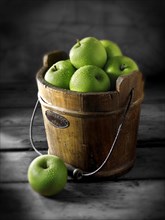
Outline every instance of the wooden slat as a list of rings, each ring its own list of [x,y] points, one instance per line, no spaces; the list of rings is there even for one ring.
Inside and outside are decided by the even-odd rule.
[[[30,149],[31,147],[29,137],[29,127],[27,126],[25,127],[19,127],[15,128],[11,127],[5,127],[1,129],[0,137],[1,141],[1,144],[0,149],[8,150],[12,150],[17,149],[17,150],[26,149]],[[36,147],[39,147],[43,148],[43,149],[47,148],[45,130],[44,126],[38,126],[33,128],[33,138],[35,143],[36,141]],[[39,143],[39,146],[38,145]]]
[[[165,122],[165,107],[163,103],[164,102],[156,103],[155,104],[156,101],[152,103],[143,103],[141,107],[140,128],[140,135],[144,134],[145,135],[149,134],[148,134],[148,130],[156,130],[157,127],[159,132],[161,129],[163,134],[164,133],[165,125],[164,120]],[[25,108],[21,108],[18,107],[14,108],[4,108],[0,109],[0,116],[1,114],[0,122],[0,126],[3,127],[9,126],[11,127],[20,126],[25,126],[29,125],[30,120],[33,109],[33,107]],[[40,105],[39,105],[35,118],[35,125],[43,125],[43,120]],[[147,134],[146,134],[146,130],[147,130]],[[159,133],[160,139],[161,137]],[[148,137],[143,137],[146,138]]]
[[[149,140],[161,140],[165,139],[165,135],[164,137],[165,131],[165,105],[162,103],[164,102],[156,103],[156,101],[152,103],[143,103],[141,108],[141,112],[139,125],[138,136],[138,140],[142,141]]]
[[[4,83],[6,84],[0,83],[0,98],[1,102],[0,103],[0,107],[3,108],[25,107],[29,107],[33,108],[37,98],[37,91],[38,93],[37,85],[35,82],[31,82],[27,83],[23,82],[25,83]],[[164,95],[165,93],[165,89],[164,84],[159,82],[155,86],[153,82],[148,84],[147,80],[145,84],[146,84],[144,92],[144,99],[143,103],[146,104],[151,104],[155,102],[157,104],[164,104],[165,99]],[[34,75],[35,80],[35,76],[36,72]]]
[[[33,81],[28,83],[28,82],[21,83],[17,82],[13,83],[0,83],[0,98],[1,102],[0,103],[0,107],[10,107],[8,108],[15,107],[29,107],[33,106],[37,97],[37,91],[38,93],[37,85],[35,81],[36,74],[35,72]],[[149,82],[145,80],[144,96],[144,100],[143,103],[152,103],[156,101],[157,99],[157,103],[164,103],[164,99],[165,99],[164,95],[165,89],[164,84],[161,82],[156,82],[154,85],[154,82]]]
[[[1,140],[1,144],[0,149],[23,149],[29,147],[29,127],[32,110],[31,108],[18,108],[6,109],[6,108],[0,110],[1,119],[0,120],[1,131],[0,136]],[[137,135],[138,142],[145,146],[145,144],[149,142],[151,143],[160,142],[164,142],[165,124],[165,118],[164,105],[161,103],[156,104],[142,104],[141,115],[139,124],[138,137]],[[46,137],[41,110],[39,108],[34,121],[33,132],[34,140],[37,142],[46,142]]]
[[[10,150],[16,150],[31,149],[31,146],[29,136],[29,127],[15,127],[17,128],[9,127],[1,127],[0,138],[1,141],[0,144],[0,149],[9,151]],[[160,147],[158,146],[164,147],[164,135],[163,130],[159,130],[157,129],[154,134],[154,130],[151,132],[153,132],[153,136],[152,137],[152,133],[148,134],[147,133],[148,127],[145,127],[147,136],[146,140],[144,133],[143,133],[139,131],[137,145],[137,147],[150,147],[148,146]],[[47,141],[44,126],[37,126],[33,128],[33,140],[37,149],[47,149]]]
[[[165,148],[160,148],[156,147],[151,149],[149,148],[141,148],[137,149],[137,156],[135,164],[132,170],[120,178],[121,179],[156,179],[156,178],[160,179],[165,178],[164,167],[165,169]],[[30,163],[34,158],[38,156],[34,151],[28,151],[26,152],[7,152],[1,153],[0,157],[1,177],[0,182],[14,182],[27,181],[27,170]],[[12,175],[5,175],[9,173]],[[46,152],[47,151],[42,152],[45,154]]]
[[[28,130],[30,119],[36,99],[34,89],[30,88],[24,91],[24,85],[13,84],[15,85],[8,85],[6,89],[2,86],[2,91],[0,92],[0,96],[2,96],[4,91],[3,101],[0,102],[1,107],[0,111],[1,141],[1,149],[23,149],[29,147],[29,139]],[[154,144],[160,142],[164,142],[165,124],[165,117],[164,92],[164,87],[161,85],[152,89],[150,86],[145,89],[145,98],[143,103],[141,107],[141,114],[139,127],[138,134],[138,142],[144,146],[150,144]],[[34,126],[34,137],[35,141],[40,142],[46,142],[45,133],[43,125],[43,120],[41,111],[39,107],[35,117]]]
[[[1,114],[0,122],[0,126],[3,127],[16,127],[25,126],[25,127],[29,126],[31,117],[33,111],[33,107],[27,107],[20,108],[22,107],[18,107],[14,108],[4,108],[0,109],[0,116]],[[38,109],[35,115],[34,124],[34,126],[43,125],[43,121],[41,109],[39,104],[39,106]]]
[[[136,219],[140,220],[144,219],[148,220],[157,219],[163,219],[165,214],[164,204],[165,200],[164,194],[165,188],[165,181],[131,181],[86,183],[75,183],[71,182],[67,184],[65,188],[62,192],[51,199],[41,196],[30,188],[29,184],[25,183],[20,184],[14,183],[4,184],[0,184],[0,193],[1,219],[10,219],[10,218],[19,220],[20,219],[28,220],[33,219],[44,219],[62,220],[66,219],[70,220],[77,219],[103,219],[122,219],[129,220]]]

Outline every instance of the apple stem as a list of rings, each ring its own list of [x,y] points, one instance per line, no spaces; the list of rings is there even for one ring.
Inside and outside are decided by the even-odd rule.
[[[56,72],[57,68],[56,65],[54,65],[54,69]]]
[[[77,41],[78,46],[81,46],[80,40],[78,38]]]
[[[130,66],[127,66],[124,64],[123,63],[120,67],[121,72],[122,71],[128,68]]]

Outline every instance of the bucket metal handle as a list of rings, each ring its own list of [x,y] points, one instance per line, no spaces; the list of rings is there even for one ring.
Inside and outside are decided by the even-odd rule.
[[[95,174],[99,171],[100,171],[103,166],[105,165],[111,154],[118,139],[120,132],[125,120],[127,114],[131,105],[132,100],[133,96],[134,88],[132,88],[129,94],[128,100],[125,108],[121,118],[121,122],[118,128],[114,139],[112,144],[106,157],[100,166],[95,170],[91,172],[85,172],[78,168],[76,168],[69,164],[65,163],[68,170],[68,175],[72,177],[73,179],[78,180],[82,179],[82,177],[87,177],[91,176]],[[33,125],[34,121],[34,119],[39,102],[40,102],[39,98],[38,98],[35,104],[32,114],[30,122],[29,131],[29,136],[31,145],[36,153],[39,155],[42,155],[42,153],[38,151],[34,144],[32,130]]]

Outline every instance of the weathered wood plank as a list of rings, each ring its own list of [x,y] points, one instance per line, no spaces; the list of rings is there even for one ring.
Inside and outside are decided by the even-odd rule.
[[[164,139],[165,127],[165,107],[163,103],[157,103],[153,102],[153,104],[149,103],[143,103],[141,109],[141,113],[139,127],[138,136],[138,140],[142,141],[143,140],[155,140],[153,139],[159,140]],[[34,108],[12,108],[8,109],[4,108],[5,109],[0,109],[0,116],[1,114],[0,123],[1,128],[4,127],[16,127],[25,126],[29,126],[31,116],[33,109]],[[41,111],[40,107],[39,107],[36,113],[34,124],[34,126],[43,126],[43,120]]]
[[[33,109],[33,107],[15,107],[11,108],[1,108],[0,111],[1,118],[0,119],[0,126],[3,127],[11,127],[28,126],[29,124]],[[164,102],[156,103],[156,100],[154,100],[153,103],[148,103],[144,102],[141,107],[141,114],[140,121],[141,125],[152,126],[158,127],[159,123],[160,127],[164,125],[165,107]],[[34,125],[43,125],[43,121],[41,109],[39,104],[37,111],[35,115]]]
[[[28,126],[26,127],[5,127],[1,129],[0,136],[1,144],[0,149],[9,150],[20,149],[31,149],[31,147],[29,137],[29,128]],[[35,143],[36,141],[36,146],[37,148],[39,143],[39,147],[40,147],[44,149],[47,147],[46,140],[45,130],[44,126],[38,126],[33,128],[33,138]],[[45,145],[46,143],[46,147]]]
[[[84,183],[75,183],[71,182],[67,184],[65,188],[61,193],[50,199],[42,196],[33,191],[27,183],[16,184],[18,183],[0,184],[0,193],[1,219],[10,219],[11,217],[18,220],[22,218],[26,220],[35,219],[51,219],[55,220],[74,219],[98,219],[133,220],[140,220],[164,219],[165,215],[165,208],[164,210],[165,199],[164,195],[165,189],[165,181],[160,180],[158,181],[132,181],[106,182]]]
[[[133,168],[126,174],[119,178],[123,180],[129,179],[127,180],[134,179],[160,179],[165,178],[165,172],[164,174],[165,164],[165,148],[160,148],[157,147],[153,148],[141,148],[137,149],[137,156],[135,164]],[[0,159],[1,174],[0,175],[0,182],[14,182],[27,181],[27,170],[30,163],[34,158],[38,156],[34,151],[28,151],[26,152],[1,152]],[[40,151],[45,154],[46,152]],[[5,175],[9,173],[11,174],[9,175]]]
[[[143,103],[141,108],[141,112],[139,125],[138,136],[138,140],[142,141],[149,140],[163,140],[165,137],[165,105],[163,102],[157,103],[155,103],[156,101],[152,103]]]
[[[33,81],[34,82],[26,83],[4,83],[6,84],[0,83],[0,98],[1,102],[0,103],[0,107],[3,108],[28,107],[33,108],[37,97],[38,88],[37,90],[37,84]],[[165,95],[165,88],[163,83],[155,83],[154,85],[154,82],[150,83],[146,82],[145,84],[146,84],[144,91],[144,99],[143,103],[148,104],[153,104],[155,101],[155,104],[164,104],[165,98],[164,93]],[[35,76],[36,72],[34,75],[34,79],[36,77]]]
[[[29,144],[29,127],[32,110],[31,108],[16,108],[6,109],[0,109],[1,118],[0,119],[1,133],[0,131],[1,144],[0,149],[22,149],[30,147]],[[140,143],[145,147],[145,143],[152,142],[164,142],[165,124],[165,117],[164,104],[160,103],[156,104],[145,104],[145,102],[142,106],[138,134],[137,138],[139,143]],[[43,121],[42,114],[40,109],[38,109],[35,119],[33,129],[33,133],[34,141],[39,142],[44,142],[43,145],[45,145],[46,139],[45,131]],[[42,144],[39,145],[42,146]]]
[[[31,107],[26,107],[28,108],[22,107],[23,108],[16,107],[18,108],[4,108],[0,109],[0,116],[1,114],[0,121],[0,126],[3,127],[10,127],[29,126],[31,117],[33,110],[33,108]],[[34,126],[39,126],[43,125],[43,121],[42,114],[40,106],[39,106],[37,111],[35,115],[34,124]]]
[[[1,139],[0,145],[0,149],[3,150],[16,150],[31,149],[30,141],[29,136],[29,128],[27,127],[3,127],[1,128],[0,137],[0,141]],[[163,130],[155,130],[155,134],[153,128],[153,133],[147,134],[147,132],[145,133],[141,133],[141,137],[139,132],[138,136],[137,147],[141,147],[158,146],[165,147],[163,146],[164,140],[164,135]],[[44,126],[35,126],[33,129],[33,139],[35,144],[38,149],[47,149],[47,141]],[[146,131],[148,130],[148,127],[145,127]]]

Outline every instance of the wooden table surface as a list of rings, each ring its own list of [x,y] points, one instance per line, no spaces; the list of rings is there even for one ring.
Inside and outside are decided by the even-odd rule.
[[[162,47],[158,47],[162,38],[161,28],[164,24],[161,18],[163,1],[145,1],[140,3],[135,1],[133,5],[129,0],[124,4],[120,1],[103,1],[95,0],[95,8],[90,1],[47,1],[29,1],[25,2],[18,0],[14,1],[1,1],[0,5],[2,18],[0,22],[2,32],[0,34],[2,41],[1,59],[0,104],[0,219],[44,219],[125,219],[129,220],[136,219],[165,219],[165,145],[165,94],[164,84],[161,80],[164,69],[164,65],[162,57],[163,53]],[[67,51],[72,46],[74,39],[91,35],[101,38],[109,38],[116,39],[126,53],[137,60],[145,77],[145,97],[141,107],[141,114],[137,140],[137,155],[134,167],[126,174],[116,180],[83,182],[77,183],[69,179],[64,190],[59,194],[51,198],[43,197],[32,190],[27,180],[27,170],[30,163],[37,155],[31,147],[29,139],[29,124],[31,115],[37,96],[37,86],[35,80],[35,74],[42,64],[42,57],[45,52],[61,48]],[[47,153],[47,144],[41,111],[38,107],[33,130],[35,143],[39,151]],[[108,20],[108,7],[112,15]],[[107,24],[110,29],[105,29]],[[119,15],[115,18],[115,12]]]

